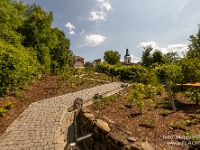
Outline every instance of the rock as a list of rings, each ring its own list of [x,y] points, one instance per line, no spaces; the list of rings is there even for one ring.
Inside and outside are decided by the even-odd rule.
[[[95,119],[95,115],[90,113],[84,113],[84,115],[85,117],[90,119],[93,120]]]
[[[105,122],[99,119],[96,119],[96,125],[100,128],[107,132],[111,131],[110,130],[110,129],[109,125]]]
[[[126,131],[124,132],[130,135],[133,133],[129,131]]]
[[[119,143],[117,144],[119,147],[123,147],[127,144],[128,144],[127,138],[128,136],[125,132],[121,131],[116,131],[118,132],[113,133],[110,135],[112,139],[114,139],[116,143]]]
[[[151,144],[147,142],[141,142],[141,149],[144,150],[155,150]]]
[[[135,142],[136,140],[136,138],[132,137],[128,137],[127,140],[131,142]]]
[[[128,134],[129,135],[133,134],[133,133],[127,130],[122,129],[122,131]]]
[[[100,111],[98,110],[96,111],[94,112],[96,113],[100,113]]]
[[[125,147],[125,150],[155,150],[150,143],[146,142],[134,142],[134,144],[130,145]]]
[[[111,120],[108,118],[109,117],[103,116],[103,117],[104,119],[113,124],[116,122]]]
[[[91,113],[91,110],[87,107],[82,107],[81,109],[83,113]]]

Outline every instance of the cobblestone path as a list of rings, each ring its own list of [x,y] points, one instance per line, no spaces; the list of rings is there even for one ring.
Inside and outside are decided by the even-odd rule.
[[[22,113],[6,131],[4,135],[0,141],[0,150],[63,150],[67,143],[67,137],[71,134],[69,129],[73,121],[73,113],[68,112],[68,108],[72,106],[75,98],[80,97],[86,102],[92,99],[95,94],[99,92],[101,93],[114,92],[117,90],[121,89],[121,82],[114,82],[99,86],[88,89],[86,89],[72,93],[48,99],[33,103]]]

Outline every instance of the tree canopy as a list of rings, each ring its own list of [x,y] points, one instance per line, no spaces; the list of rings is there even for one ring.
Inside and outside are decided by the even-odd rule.
[[[30,4],[24,5],[24,1],[0,0],[0,18],[1,22],[0,27],[0,95],[4,95],[10,91],[15,90],[30,82],[36,76],[40,73],[49,73],[57,71],[61,71],[68,63],[70,58],[73,54],[70,48],[70,40],[66,38],[64,32],[59,30],[58,28],[52,28],[53,17],[53,13],[44,11],[41,6],[34,4],[28,5]]]
[[[108,50],[104,53],[104,60],[109,64],[114,65],[119,63],[120,62],[120,58],[121,56],[118,51]]]

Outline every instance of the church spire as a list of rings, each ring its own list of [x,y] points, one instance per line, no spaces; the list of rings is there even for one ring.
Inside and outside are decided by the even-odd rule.
[[[126,48],[126,55],[124,56],[130,56],[128,48]]]

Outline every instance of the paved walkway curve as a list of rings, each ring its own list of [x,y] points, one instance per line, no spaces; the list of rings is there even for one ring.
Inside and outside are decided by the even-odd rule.
[[[123,83],[118,82],[114,82],[87,89],[52,98],[33,103],[22,113],[6,131],[4,135],[0,141],[0,150],[63,150],[66,144],[66,139],[69,126],[73,123],[73,113],[67,112],[67,108],[71,107],[75,98],[79,97],[83,99],[85,102],[92,99],[97,92],[104,93],[115,91],[121,89],[121,84]]]

